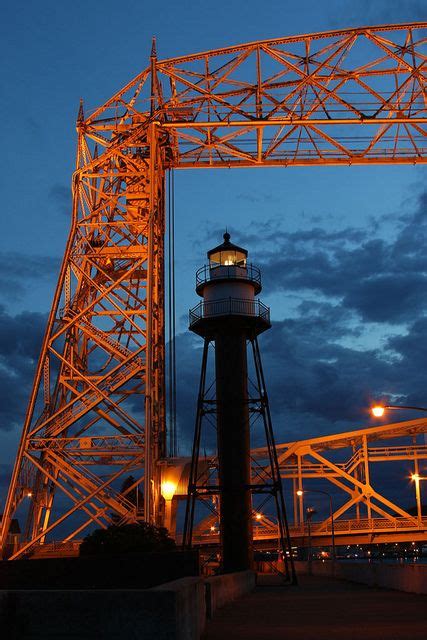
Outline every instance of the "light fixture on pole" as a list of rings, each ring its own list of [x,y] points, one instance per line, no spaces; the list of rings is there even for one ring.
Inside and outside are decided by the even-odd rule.
[[[314,514],[316,513],[315,509],[311,507],[306,507],[306,519],[308,526],[308,572],[311,576],[312,572],[312,549],[311,528],[311,520]]]
[[[427,408],[423,407],[404,405],[385,405],[377,404],[371,407],[371,412],[374,417],[382,417],[386,410],[411,410],[422,411],[426,412]]]
[[[307,489],[303,490],[299,489],[301,490],[297,490],[296,494],[300,497],[306,492],[311,493],[319,493],[327,496],[329,500],[331,527],[332,552],[332,559],[334,562],[336,558],[335,537],[335,528],[334,515],[333,510],[332,497],[330,493],[324,490],[312,489]]]
[[[423,407],[408,405],[384,405],[378,404],[371,407],[372,414],[376,417],[383,417],[385,410],[411,410],[427,412],[427,407]],[[411,479],[415,482],[418,526],[422,527],[422,509],[421,505],[420,482],[422,480],[426,480],[426,477],[421,477],[418,473],[418,461],[415,459],[415,464],[416,472],[411,475]]]
[[[416,498],[417,512],[417,516],[418,526],[421,527],[422,525],[422,511],[421,500],[420,485],[420,481],[427,480],[427,477],[420,476],[418,473],[413,473],[411,476],[411,480],[415,482]]]

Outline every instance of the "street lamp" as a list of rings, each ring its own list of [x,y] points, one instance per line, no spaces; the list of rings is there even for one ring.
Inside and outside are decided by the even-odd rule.
[[[311,576],[312,570],[312,552],[311,529],[311,520],[313,516],[316,512],[314,508],[310,507],[306,507],[306,519],[308,526],[308,571]]]
[[[371,407],[372,414],[376,417],[382,417],[385,411],[390,409],[393,410],[404,409],[408,410],[427,411],[427,408],[415,406],[401,405],[384,405],[378,404]]]
[[[420,527],[422,524],[422,513],[421,502],[420,485],[420,481],[427,480],[427,477],[420,476],[418,473],[413,473],[411,476],[411,480],[415,482],[416,495],[417,513],[418,526]]]
[[[298,496],[302,496],[305,492],[314,493],[319,493],[327,496],[329,500],[330,513],[331,523],[331,528],[332,550],[332,559],[335,563],[336,558],[335,537],[335,532],[334,515],[333,510],[332,497],[330,493],[324,490],[313,489],[302,490],[301,489],[296,492]]]
[[[372,414],[376,417],[382,417],[386,409],[397,410],[401,409],[408,410],[413,410],[427,412],[427,408],[423,407],[407,405],[381,405],[379,404],[372,407],[371,410]],[[427,477],[421,477],[418,473],[418,462],[416,459],[415,462],[416,472],[411,475],[411,479],[415,482],[418,526],[422,526],[422,511],[421,506],[420,483],[421,480],[427,480]]]

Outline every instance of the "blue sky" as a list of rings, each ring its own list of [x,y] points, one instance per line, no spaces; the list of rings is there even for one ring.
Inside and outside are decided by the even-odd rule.
[[[366,417],[361,408],[371,394],[392,393],[396,399],[425,403],[426,378],[422,367],[427,329],[424,313],[425,289],[423,256],[426,236],[424,183],[426,170],[418,167],[387,167],[305,168],[176,172],[178,359],[178,376],[185,384],[179,392],[181,429],[186,430],[194,412],[194,394],[198,373],[197,342],[186,331],[186,311],[197,302],[194,290],[194,271],[203,263],[206,250],[218,242],[226,224],[233,233],[233,239],[243,242],[265,271],[264,300],[271,305],[275,327],[264,343],[279,440],[358,426]],[[4,444],[2,461],[5,475],[16,445],[46,312],[49,308],[69,225],[70,197],[69,187],[75,160],[75,122],[80,96],[88,109],[98,106],[147,65],[152,35],[156,36],[159,59],[253,40],[353,26],[422,20],[427,17],[423,1],[308,0],[302,5],[284,0],[260,3],[253,0],[218,2],[164,1],[161,5],[133,0],[121,4],[110,0],[16,2],[3,6],[0,30],[3,63],[1,97],[2,136],[1,173],[3,226],[0,238],[0,303],[3,315],[0,360],[3,385],[0,427]],[[334,397],[349,392],[352,399],[344,413]],[[313,271],[317,265],[329,277],[314,284]],[[413,248],[407,248],[411,234],[417,239]],[[363,273],[360,264],[373,270]]]

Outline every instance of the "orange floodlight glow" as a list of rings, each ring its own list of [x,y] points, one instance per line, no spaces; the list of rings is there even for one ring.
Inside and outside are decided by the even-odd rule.
[[[168,481],[166,481],[161,483],[161,491],[164,499],[168,501],[173,499],[173,497],[175,493],[176,488],[176,484],[172,482]]]

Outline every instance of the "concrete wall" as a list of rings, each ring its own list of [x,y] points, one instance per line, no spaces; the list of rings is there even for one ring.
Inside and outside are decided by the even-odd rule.
[[[312,566],[312,575],[323,575],[365,584],[371,586],[421,594],[427,594],[427,565],[415,564],[391,564],[376,562],[324,562],[313,561]],[[297,561],[295,570],[301,574],[308,573],[308,562]]]
[[[165,584],[151,589],[152,592],[157,592],[169,600],[164,606],[169,610],[173,611],[173,616],[175,631],[174,637],[178,640],[198,640],[203,632],[206,621],[206,610],[205,587],[203,579],[187,578]],[[161,636],[156,635],[156,640]]]
[[[84,590],[74,589],[0,590],[0,629],[7,629],[9,638],[28,640],[93,640],[99,638],[103,640],[121,640],[125,638],[140,638],[146,640],[199,640],[205,626],[207,613],[211,617],[218,608],[255,588],[256,573],[249,571],[218,576],[204,580],[198,577],[187,577],[147,589],[96,589]]]
[[[88,556],[73,558],[52,558],[9,561],[0,561],[0,590],[34,590],[41,589],[45,590],[58,589],[66,590],[107,589],[146,589],[182,578],[199,575],[199,562],[197,550],[186,551],[176,550],[177,551],[135,553],[125,554]]]
[[[158,640],[199,640],[205,621],[205,597],[203,580],[199,578],[184,578],[161,586],[145,590],[112,590],[0,591],[0,628],[8,630],[8,637],[29,640],[93,640],[98,637],[107,640],[123,640],[123,638],[140,638]]]
[[[206,612],[208,618],[212,618],[218,608],[251,591],[255,588],[256,582],[256,573],[253,571],[245,571],[241,572],[233,573],[211,577],[205,580],[206,592]]]

